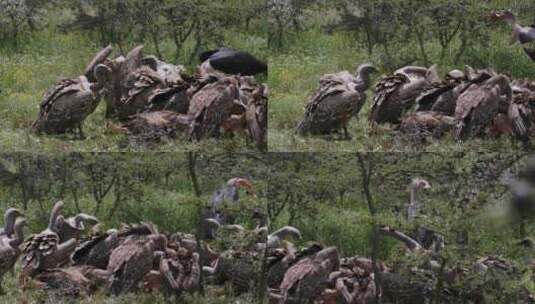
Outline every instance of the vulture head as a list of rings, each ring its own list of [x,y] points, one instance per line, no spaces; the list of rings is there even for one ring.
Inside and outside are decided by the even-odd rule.
[[[167,238],[164,234],[153,234],[149,236],[149,240],[152,242],[154,251],[164,251],[166,250],[168,241]]]
[[[91,86],[91,90],[96,91],[98,91],[105,87],[106,84],[111,80],[112,74],[112,69],[107,65],[103,64],[100,64],[96,65],[93,71],[93,75],[96,81],[96,83],[92,83]]]
[[[333,246],[334,247],[328,247],[322,250],[317,253],[314,259],[319,262],[321,263],[322,268],[330,270],[334,270],[339,268],[340,262],[339,254],[337,248]]]
[[[59,201],[55,203],[54,207],[53,207],[50,215],[48,228],[49,230],[57,233],[58,231],[58,225],[57,227],[58,218],[62,209],[64,204],[63,201]]]
[[[488,16],[491,20],[503,20],[511,24],[516,22],[516,18],[512,12],[508,10],[502,10],[498,11],[494,10],[490,12]]]
[[[229,187],[233,187],[237,189],[242,188],[249,194],[256,196],[255,194],[255,190],[254,186],[251,181],[248,180],[243,178],[233,178],[227,181],[227,186]]]
[[[466,74],[462,71],[457,69],[456,69],[449,71],[446,75],[446,80],[448,81],[459,82],[467,79],[467,78]]]
[[[8,208],[5,213],[4,216],[4,222],[7,226],[8,223],[14,223],[17,217],[20,217],[24,215],[22,211],[20,209],[14,208]]]
[[[364,75],[362,74],[367,75],[377,72],[378,72],[377,68],[373,65],[370,63],[363,63],[365,64],[360,64],[357,69],[355,74],[357,75],[355,76]]]
[[[497,90],[497,94],[500,96],[505,95],[506,100],[507,104],[512,98],[512,89],[510,83],[510,79],[506,75],[500,74],[502,75],[496,75],[489,79],[485,82],[485,85],[492,89],[493,89]]]
[[[416,190],[429,189],[431,188],[431,184],[426,180],[422,178],[418,177],[417,177],[413,179],[411,183],[411,188],[412,188]]]
[[[370,85],[370,75],[373,73],[378,72],[377,68],[370,63],[366,63],[359,65],[355,73],[355,74],[357,81],[357,85],[356,89],[359,91],[363,91],[367,90]]]

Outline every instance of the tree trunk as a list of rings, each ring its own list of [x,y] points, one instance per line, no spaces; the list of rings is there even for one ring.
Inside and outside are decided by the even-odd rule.
[[[203,216],[203,205],[201,199],[201,194],[196,173],[197,152],[188,152],[188,165],[189,173],[195,195],[197,199],[197,205],[198,223],[197,228],[195,232],[197,253],[199,253],[199,262],[201,266],[204,265],[204,256],[202,248],[201,239],[202,226]],[[202,284],[203,280],[203,273],[201,270],[199,278],[199,285],[198,290],[201,295],[204,295],[204,289]]]
[[[362,178],[362,190],[367,202],[369,212],[372,217],[374,227],[372,236],[371,241],[371,256],[374,275],[375,284],[379,290],[381,286],[381,274],[377,266],[378,253],[380,244],[380,239],[379,226],[376,221],[376,208],[373,201],[373,197],[370,190],[370,180],[373,170],[373,164],[371,160],[367,159],[368,165],[366,167],[365,161],[365,157],[361,153],[357,153],[357,157],[360,167],[361,174]],[[381,302],[380,293],[376,291],[375,300],[375,304],[380,304]]]

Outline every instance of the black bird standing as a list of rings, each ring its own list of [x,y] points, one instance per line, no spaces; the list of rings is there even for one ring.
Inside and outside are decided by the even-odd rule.
[[[211,67],[227,74],[244,75],[249,76],[267,72],[267,64],[263,62],[246,52],[240,51],[225,47],[204,52],[200,54],[199,58],[202,64],[208,62]]]

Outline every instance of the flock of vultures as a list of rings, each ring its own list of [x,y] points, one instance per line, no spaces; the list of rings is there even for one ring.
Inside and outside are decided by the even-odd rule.
[[[267,86],[255,81],[254,74],[267,73],[267,65],[246,52],[225,48],[205,52],[200,55],[201,64],[196,74],[192,76],[187,74],[184,66],[171,64],[160,60],[154,56],[143,56],[143,46],[134,47],[127,55],[109,59],[113,47],[109,46],[98,53],[86,68],[84,74],[76,78],[61,80],[44,95],[38,116],[31,128],[37,133],[62,134],[71,131],[78,131],[79,138],[85,138],[81,128],[84,120],[95,111],[103,96],[106,101],[106,118],[118,120],[120,125],[114,125],[114,130],[132,135],[148,141],[157,141],[164,137],[174,138],[178,133],[183,133],[187,139],[197,141],[208,138],[240,134],[262,149],[266,149],[267,115]]]
[[[253,210],[250,214],[257,224],[256,229],[248,230],[236,223],[226,224],[233,220],[231,215],[224,212],[223,203],[228,202],[236,203],[238,199],[238,188],[245,188],[248,193],[254,194],[254,187],[247,179],[233,178],[213,194],[210,206],[205,209],[199,234],[204,240],[198,241],[195,235],[180,232],[172,233],[160,232],[154,224],[148,222],[102,231],[97,217],[82,213],[68,218],[62,214],[63,202],[59,201],[53,207],[46,229],[25,239],[23,233],[26,220],[20,210],[10,207],[5,213],[5,226],[0,232],[0,279],[10,271],[14,273],[15,265],[20,256],[20,273],[17,284],[23,289],[44,289],[52,299],[87,296],[100,289],[110,295],[115,296],[130,292],[160,292],[169,297],[178,297],[184,293],[198,291],[202,271],[207,282],[219,285],[227,281],[232,283],[234,292],[238,294],[252,290],[258,280],[266,243],[278,237],[276,233],[268,236],[261,211]],[[234,242],[220,252],[214,243],[225,231],[232,234]]]
[[[198,291],[201,285],[232,286],[228,290],[237,296],[265,288],[269,303],[334,303],[357,304],[370,303],[380,296],[384,303],[452,303],[469,299],[475,303],[485,303],[484,288],[473,281],[473,274],[517,278],[521,274],[518,265],[497,255],[475,257],[468,266],[446,262],[444,251],[449,242],[443,234],[416,223],[415,219],[424,215],[416,194],[432,187],[429,182],[421,178],[414,178],[410,185],[410,199],[405,211],[407,221],[413,224],[413,231],[406,232],[387,226],[380,226],[378,231],[382,236],[400,241],[406,255],[414,258],[416,265],[390,264],[363,256],[343,257],[337,248],[310,241],[301,246],[295,245],[295,240],[303,244],[301,233],[296,227],[285,226],[269,234],[264,213],[256,208],[247,211],[255,228],[247,229],[236,223],[236,216],[224,205],[239,203],[238,189],[245,189],[247,194],[255,196],[255,189],[251,181],[241,178],[232,178],[220,189],[216,191],[205,209],[196,235],[181,232],[169,233],[158,231],[157,227],[149,222],[101,231],[98,218],[83,213],[67,218],[62,213],[63,202],[57,202],[52,209],[48,225],[43,231],[24,239],[23,231],[26,221],[19,209],[11,208],[5,212],[5,226],[0,232],[0,279],[10,271],[14,274],[15,265],[20,258],[19,288],[46,290],[49,297],[57,298],[87,296],[98,290],[114,296],[134,292],[160,293],[171,299],[179,299],[182,295]],[[534,213],[535,167],[533,162],[511,186],[513,208],[520,214]],[[515,303],[534,303],[535,297],[521,286]],[[519,242],[518,246],[534,247],[533,240],[528,238]],[[535,260],[525,260],[526,267],[535,267]]]
[[[447,131],[452,130],[457,141],[465,141],[479,136],[497,137],[501,135],[514,136],[526,145],[535,131],[535,80],[525,79],[512,79],[510,75],[498,73],[491,69],[475,69],[466,65],[462,71],[457,69],[450,71],[441,79],[436,66],[428,67],[406,66],[396,70],[393,74],[384,76],[376,83],[369,120],[373,126],[387,123],[393,125],[395,129],[415,139],[423,139],[427,136],[442,137]],[[330,136],[343,130],[343,139],[350,139],[347,128],[349,120],[360,112],[366,100],[365,92],[371,85],[369,76],[377,70],[370,64],[361,64],[354,75],[347,71],[321,76],[319,87],[309,99],[306,105],[304,119],[297,125],[297,133],[301,135],[326,135]],[[529,57],[535,61],[535,26],[520,26],[511,12],[506,11],[498,12],[494,11],[489,14],[490,19],[503,20],[512,26],[514,42],[520,43]]]

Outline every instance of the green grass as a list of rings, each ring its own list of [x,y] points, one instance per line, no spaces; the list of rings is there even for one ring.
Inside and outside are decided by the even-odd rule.
[[[68,303],[91,304],[103,303],[110,304],[128,304],[132,303],[141,304],[158,304],[173,303],[173,298],[166,298],[160,293],[150,293],[142,292],[130,293],[112,297],[99,290],[93,294],[89,295],[85,295],[77,298],[69,297],[63,297],[59,298],[43,290],[28,289],[24,290],[17,287],[17,278],[12,277],[10,274],[6,274],[3,281],[4,295],[0,296],[1,303],[22,303],[33,304],[42,303],[53,304]],[[188,304],[216,304],[239,303],[248,304],[261,303],[248,293],[237,296],[230,296],[229,287],[225,286],[218,287],[210,286],[206,286],[204,295],[200,295],[199,293],[183,295],[178,302]],[[16,273],[19,273],[17,268]]]
[[[36,136],[30,132],[30,128],[37,115],[43,94],[58,81],[64,78],[72,78],[83,73],[85,66],[100,48],[89,34],[76,32],[64,33],[57,31],[53,24],[41,31],[26,35],[17,48],[0,45],[0,151],[36,151],[57,152],[80,151],[193,151],[242,151],[246,150],[255,151],[255,147],[239,135],[219,140],[210,139],[197,143],[191,143],[183,136],[167,140],[160,144],[147,146],[132,144],[125,134],[119,134],[107,125],[108,121],[104,118],[105,104],[103,99],[98,108],[84,123],[85,140],[75,140],[72,135],[62,135],[54,136],[46,135]],[[260,57],[265,56],[265,39],[258,35],[230,32],[225,35],[226,43],[230,46],[247,50]],[[164,57],[171,61],[174,53],[174,45],[169,41],[163,41],[161,47]],[[177,63],[187,66],[190,73],[194,72],[196,62],[187,62],[185,58],[180,58]],[[145,48],[145,54],[152,54],[153,45],[147,44]]]
[[[373,93],[372,89],[367,91],[367,102],[357,117],[351,120],[349,130],[353,138],[349,141],[328,140],[321,137],[300,137],[295,135],[295,127],[304,116],[304,107],[308,98],[317,88],[319,78],[324,74],[347,70],[353,72],[360,63],[370,62],[380,67],[383,61],[380,52],[369,57],[363,47],[357,44],[349,34],[339,32],[329,35],[320,29],[314,27],[302,33],[290,43],[284,51],[270,57],[268,82],[271,89],[270,95],[269,128],[268,142],[270,151],[401,151],[408,152],[415,151],[444,152],[469,150],[484,151],[510,151],[520,149],[520,144],[507,138],[489,139],[475,139],[462,144],[456,143],[450,135],[438,140],[429,138],[426,143],[415,143],[405,136],[396,133],[391,126],[381,126],[376,129],[372,129],[367,119],[371,106]],[[476,62],[486,62],[486,67],[491,67],[500,72],[509,73],[515,77],[535,79],[535,65],[524,53],[519,45],[510,46],[506,43],[509,33],[508,28],[488,29],[493,32],[491,36],[490,47],[467,51],[462,62],[481,68]],[[440,76],[455,68],[462,69],[464,64],[458,65],[453,63],[453,55],[449,54],[438,63]],[[431,58],[439,58],[440,49],[437,44],[429,42],[425,45]],[[400,51],[415,50],[416,46],[405,45]],[[373,84],[386,71],[382,70],[372,81]]]

